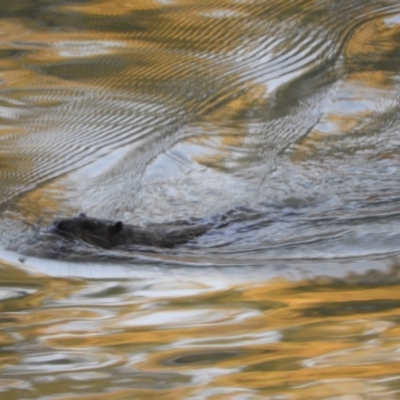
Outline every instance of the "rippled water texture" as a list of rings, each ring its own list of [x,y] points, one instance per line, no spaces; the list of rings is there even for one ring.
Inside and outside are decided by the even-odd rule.
[[[0,398],[117,399],[311,399],[398,399],[400,395],[400,297],[399,293],[400,193],[400,5],[398,0],[197,1],[97,0],[17,0],[0,2],[0,196],[2,259],[0,274]],[[81,214],[139,224],[160,223],[189,219],[220,223],[200,238],[178,249],[134,252],[103,251],[76,243],[65,250],[47,239],[44,229],[52,220]],[[59,252],[61,261],[47,258]]]

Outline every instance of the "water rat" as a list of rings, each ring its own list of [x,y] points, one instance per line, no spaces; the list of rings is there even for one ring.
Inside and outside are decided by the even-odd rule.
[[[50,231],[71,240],[80,240],[95,246],[101,247],[105,249],[109,249],[117,247],[126,248],[133,245],[148,246],[152,246],[164,248],[171,248],[185,243],[203,234],[210,229],[210,225],[205,224],[185,225],[165,225],[151,226],[145,228],[116,221],[88,217],[84,214],[81,214],[77,217],[55,221],[50,229]]]

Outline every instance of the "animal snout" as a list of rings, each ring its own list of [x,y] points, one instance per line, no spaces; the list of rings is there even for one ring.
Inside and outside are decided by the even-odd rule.
[[[63,228],[62,221],[56,221],[49,227],[49,231],[52,233],[56,233],[56,232],[61,230],[62,232]]]

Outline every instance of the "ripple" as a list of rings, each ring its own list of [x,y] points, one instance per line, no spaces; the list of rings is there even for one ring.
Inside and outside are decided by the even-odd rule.
[[[109,1],[48,2],[42,0],[0,4],[0,200],[2,216],[1,240],[27,256],[0,249],[5,264],[0,268],[2,394],[7,398],[63,398],[78,392],[82,398],[152,398],[161,395],[166,399],[320,398],[322,392],[333,398],[394,398],[399,391],[398,367],[399,357],[399,251],[400,237],[399,188],[399,2],[395,0],[335,1],[314,0],[262,1]],[[54,219],[80,213],[145,225],[180,220],[202,220],[213,225],[209,232],[190,244],[174,249],[101,250],[78,243],[67,243],[45,230]],[[24,227],[24,222],[36,224],[31,232]]]
[[[9,289],[11,288],[0,287],[0,301],[2,301],[12,299],[16,299],[26,297],[31,295],[37,291],[35,290],[29,290],[22,288],[17,288]]]
[[[147,313],[132,314],[125,317],[128,319],[124,322],[120,322],[121,326],[141,326],[176,327],[181,325],[183,326],[190,323],[192,326],[214,323],[223,323],[230,319],[244,320],[255,316],[259,313],[255,311],[246,310],[241,312],[234,311],[228,312],[225,310],[208,310],[205,309],[197,311],[193,310],[187,311],[162,311]]]
[[[126,36],[109,38],[71,40],[60,35],[54,44],[46,42],[42,35],[37,37],[52,55],[37,64],[38,77],[49,86],[56,85],[51,96],[48,89],[41,89],[43,94],[35,94],[39,89],[30,89],[31,95],[23,100],[23,104],[32,106],[36,113],[20,108],[5,108],[12,120],[23,121],[30,135],[16,136],[8,151],[19,152],[19,166],[13,175],[5,175],[6,180],[18,178],[20,185],[5,193],[4,199],[11,199],[25,186],[30,190],[40,183],[88,165],[122,148],[149,137],[142,149],[150,147],[140,160],[128,165],[140,175],[123,191],[122,197],[134,190],[147,163],[174,143],[185,138],[175,133],[189,121],[205,117],[236,97],[241,90],[247,91],[250,85],[267,85],[277,90],[306,71],[315,69],[319,62],[326,63],[338,56],[344,31],[350,31],[373,11],[376,17],[398,11],[396,6],[388,5],[359,14],[357,5],[346,5],[345,13],[336,14],[322,5],[311,5],[307,15],[324,15],[323,24],[317,32],[311,17],[298,20],[298,6],[294,1],[284,5],[229,3],[217,10],[208,3],[189,6],[190,12],[176,12],[172,21],[165,18],[169,13],[169,6],[157,10],[135,9],[131,16],[114,16],[127,28],[126,23],[130,17],[136,26],[147,25],[145,30],[132,28],[132,34],[136,41],[127,41]],[[49,18],[57,17],[59,23],[72,12],[89,19],[98,27],[105,22],[104,29],[115,27],[105,16],[84,5],[51,8]],[[127,168],[117,168],[110,178],[93,181],[96,191],[86,191],[89,197],[99,193],[107,201],[107,191],[112,191],[111,186],[118,187],[126,178]],[[318,117],[302,129],[284,128],[287,134],[273,140],[276,147],[275,154],[297,140],[318,121]],[[92,43],[113,51],[109,54],[98,53],[92,62],[88,57],[95,57],[92,52],[83,57],[82,48]],[[69,47],[68,58],[81,58],[82,62],[61,63],[55,60],[66,57],[59,50],[65,46]],[[156,108],[168,103],[175,103],[169,117],[160,115]],[[161,129],[171,139],[158,146],[153,145],[159,136],[156,131]],[[281,130],[278,125],[265,123],[259,131]],[[21,98],[21,90],[5,98],[11,106],[15,95]],[[45,95],[47,104],[61,104],[59,106],[38,107]],[[85,74],[87,68],[96,68],[97,74]],[[30,48],[30,42],[20,42],[18,46]],[[102,90],[93,90],[93,84],[102,84]],[[176,126],[170,134],[165,124]],[[35,155],[42,148],[47,148],[46,154]],[[84,88],[77,86],[77,79],[86,84]],[[99,188],[104,181],[107,185],[102,193]],[[281,14],[286,16],[285,22],[278,22]],[[137,51],[131,54],[127,49],[130,45]],[[142,64],[132,65],[132,60],[141,60]],[[129,105],[128,99],[135,99],[135,105]],[[260,138],[266,145],[272,139]],[[74,182],[77,191],[81,191],[78,182]],[[121,96],[126,98],[125,104],[120,102]],[[163,20],[163,25],[157,25],[157,20]],[[38,46],[36,50],[39,54],[43,50]],[[126,81],[130,83],[128,96]],[[128,158],[122,157],[121,164]],[[66,78],[72,82],[66,85]],[[68,95],[71,90],[77,94]],[[53,131],[55,122],[58,128]]]
[[[42,369],[59,373],[59,372],[80,371],[109,368],[114,365],[118,365],[122,361],[121,357],[107,353],[103,353],[97,352],[94,354],[70,351],[54,351],[53,349],[50,351],[44,351],[36,352],[32,351],[30,354],[25,356],[17,368],[11,367],[6,368],[3,372],[4,376],[16,376],[28,374],[30,375],[41,374]]]

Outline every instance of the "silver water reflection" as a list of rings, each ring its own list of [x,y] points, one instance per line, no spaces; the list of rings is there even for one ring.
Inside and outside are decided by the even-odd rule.
[[[20,252],[45,256],[60,249],[37,232],[27,233],[25,223],[49,224],[53,219],[81,213],[139,224],[193,218],[224,222],[190,245],[176,250],[129,254],[72,246],[59,256],[81,263],[43,260],[3,251],[4,264],[0,270],[1,342],[0,388],[2,399],[72,397],[138,399],[159,396],[172,399],[317,398],[398,398],[399,306],[398,265],[400,221],[399,204],[399,116],[400,6],[398,1],[228,1],[222,2],[101,0],[69,1],[24,0],[0,4],[0,196],[4,246],[10,239]],[[297,284],[271,277],[299,278]],[[99,258],[109,263],[93,265]]]
[[[4,399],[39,398],[73,399],[78,394],[85,399],[147,399],[162,394],[165,399],[232,399],[299,398],[303,399],[348,398],[373,398],[396,399],[400,390],[398,371],[400,359],[399,348],[399,266],[394,264],[386,273],[372,272],[348,275],[342,278],[315,278],[294,283],[279,279],[267,281],[246,268],[246,274],[228,267],[224,270],[174,269],[125,267],[126,277],[108,279],[76,279],[45,276],[4,264],[0,270],[1,316],[0,389]]]

